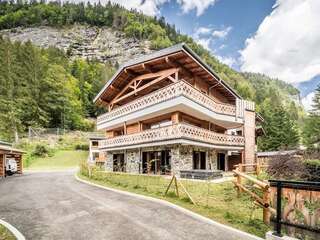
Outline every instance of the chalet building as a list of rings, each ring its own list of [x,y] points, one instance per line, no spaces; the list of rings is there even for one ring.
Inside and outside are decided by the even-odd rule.
[[[103,152],[99,150],[99,141],[105,139],[102,137],[90,137],[89,140],[89,153],[88,162],[93,165],[103,165],[105,162],[105,156]]]
[[[125,63],[105,85],[94,100],[96,104],[104,105],[109,111],[97,118],[97,129],[105,131],[106,138],[99,141],[99,150],[105,155],[105,167],[107,171],[119,171],[135,173],[164,174],[173,174],[180,175],[180,171],[209,170],[232,170],[234,165],[240,163],[255,163],[255,136],[256,116],[254,103],[243,99],[227,84],[185,44],[179,44]]]

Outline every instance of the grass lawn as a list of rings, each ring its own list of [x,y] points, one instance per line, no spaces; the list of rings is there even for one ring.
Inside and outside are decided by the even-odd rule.
[[[14,240],[16,239],[14,235],[6,228],[2,225],[0,223],[0,240]]]
[[[38,157],[31,160],[28,167],[25,169],[62,169],[73,168],[79,166],[79,162],[86,160],[88,156],[88,152],[87,151],[75,150],[58,150],[50,157]]]
[[[101,185],[162,199],[166,200],[214,220],[264,238],[266,232],[271,228],[262,222],[262,209],[253,204],[253,201],[245,194],[238,198],[232,182],[219,183],[221,184],[207,182],[186,180],[180,180],[197,204],[197,206],[193,205],[186,195],[180,190],[180,197],[176,197],[173,187],[167,196],[163,196],[170,180],[162,177],[153,176],[122,174],[110,173],[95,171],[90,179],[86,172],[81,168],[79,175],[82,179],[88,180]]]

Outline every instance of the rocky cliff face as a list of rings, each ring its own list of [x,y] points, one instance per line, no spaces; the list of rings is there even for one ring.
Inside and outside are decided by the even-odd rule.
[[[19,41],[24,42],[29,41],[38,46],[44,48],[51,46],[57,47],[65,52],[72,58],[96,59],[102,62],[110,62],[114,64],[118,63],[121,64],[131,58],[146,54],[151,52],[150,47],[149,49],[150,43],[147,41],[142,41],[126,37],[123,33],[105,27],[101,28],[82,25],[75,25],[70,27],[60,28],[55,28],[43,26],[31,28],[17,28],[0,31],[0,35],[8,37],[13,41]]]

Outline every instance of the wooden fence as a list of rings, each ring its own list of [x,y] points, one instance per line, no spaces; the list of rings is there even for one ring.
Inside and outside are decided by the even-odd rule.
[[[251,167],[255,167],[255,172],[261,172],[261,166],[252,164],[239,164],[235,170],[233,170],[235,175],[236,179],[233,183],[234,183],[237,189],[238,197],[244,192],[250,195],[254,199],[254,203],[258,206],[263,208],[263,220],[265,224],[270,224],[270,220],[271,214],[275,214],[276,210],[271,207],[271,198],[269,186],[268,182],[261,181],[251,176],[246,173],[242,172],[243,168],[248,166]]]

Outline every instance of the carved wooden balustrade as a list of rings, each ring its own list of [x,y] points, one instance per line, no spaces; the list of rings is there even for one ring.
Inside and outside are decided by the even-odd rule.
[[[223,134],[218,133],[205,129],[184,123],[176,124],[164,127],[154,129],[150,129],[137,133],[126,135],[119,136],[103,140],[99,142],[99,148],[107,148],[123,146],[141,144],[151,142],[161,141],[166,140],[185,139],[197,141],[212,144],[230,146],[243,146],[245,141],[243,136],[239,136]]]
[[[97,120],[98,125],[104,122],[109,121],[132,112],[143,109],[146,107],[180,96],[184,96],[198,103],[215,112],[227,115],[236,116],[236,110],[236,106],[234,105],[218,103],[211,98],[195,88],[187,82],[181,80],[144,96],[133,101],[129,103],[119,107],[113,110],[98,117]],[[242,117],[243,116],[239,114],[238,117]]]

